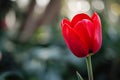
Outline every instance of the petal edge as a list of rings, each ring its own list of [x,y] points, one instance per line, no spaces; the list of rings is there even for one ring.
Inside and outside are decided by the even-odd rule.
[[[92,20],[87,14],[81,13],[82,14],[78,14],[74,16],[71,22],[71,26],[74,27],[74,26],[77,22],[82,20],[83,19],[87,19],[92,21]]]
[[[71,24],[69,20],[65,18],[63,20],[62,18],[61,27],[65,25],[63,24],[67,24],[70,25]]]

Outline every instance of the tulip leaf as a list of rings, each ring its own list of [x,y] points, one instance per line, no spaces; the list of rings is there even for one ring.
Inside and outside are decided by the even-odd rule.
[[[78,72],[77,70],[76,72],[78,80],[84,80],[82,77]]]

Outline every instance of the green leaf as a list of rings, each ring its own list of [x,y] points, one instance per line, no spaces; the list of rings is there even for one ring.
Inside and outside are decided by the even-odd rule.
[[[84,80],[80,74],[79,74],[77,70],[76,72],[78,79],[79,80]]]

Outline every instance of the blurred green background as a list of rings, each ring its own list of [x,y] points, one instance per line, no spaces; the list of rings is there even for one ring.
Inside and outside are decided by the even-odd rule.
[[[103,42],[102,46],[100,50],[96,55],[92,56],[93,68],[94,76],[94,80],[120,80],[120,0],[0,0],[0,53],[1,51],[0,58],[0,80],[77,80],[76,71],[77,71],[83,76],[85,80],[88,80],[87,72],[86,67],[85,58],[78,58],[74,56],[66,46],[66,45],[61,34],[61,28],[60,24],[61,20],[65,17],[71,20],[74,15],[78,13],[86,13],[90,15],[90,17],[95,10],[100,16],[102,24],[103,40]]]

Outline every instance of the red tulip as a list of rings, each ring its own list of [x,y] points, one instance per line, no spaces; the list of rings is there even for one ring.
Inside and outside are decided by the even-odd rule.
[[[81,13],[83,14],[77,14],[77,15],[73,17],[72,21],[66,20],[68,19],[63,19],[61,23],[62,29],[62,33],[65,41],[67,45],[74,55],[78,57],[85,57],[91,54],[95,54],[100,48],[102,43],[102,35],[101,22],[99,17],[97,13],[95,11],[93,15],[91,16],[93,17],[89,17],[87,14]]]

